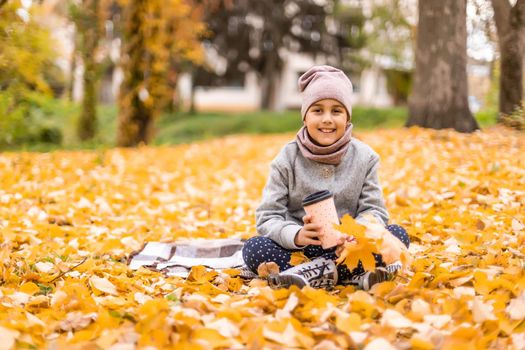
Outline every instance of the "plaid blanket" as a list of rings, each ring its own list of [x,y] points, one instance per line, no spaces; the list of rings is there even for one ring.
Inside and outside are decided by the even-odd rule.
[[[181,240],[170,243],[154,242],[147,242],[140,251],[132,253],[128,261],[131,270],[135,270],[143,266],[152,269],[160,271],[169,276],[177,276],[185,278],[189,275],[192,266],[202,265],[212,269],[220,270],[230,268],[235,268],[241,271],[241,277],[249,279],[257,276],[247,268],[242,256],[242,249],[244,242],[236,237],[230,239],[211,239],[189,240]]]

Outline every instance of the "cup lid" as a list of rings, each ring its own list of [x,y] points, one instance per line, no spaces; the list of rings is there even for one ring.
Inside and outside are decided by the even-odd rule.
[[[324,191],[319,191],[311,194],[305,197],[302,202],[303,206],[307,206],[321,201],[327,199],[334,196],[333,195],[329,190],[322,190]]]

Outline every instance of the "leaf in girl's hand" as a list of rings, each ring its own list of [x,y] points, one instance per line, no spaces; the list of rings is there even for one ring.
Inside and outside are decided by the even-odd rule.
[[[300,251],[296,251],[298,252],[294,252],[291,254],[291,258],[289,263],[293,266],[295,266],[305,262],[310,261],[310,259],[304,255],[304,252]]]
[[[341,220],[341,225],[337,225],[337,229],[342,232],[354,236],[355,240],[356,241],[345,243],[345,247],[340,257],[336,260],[338,264],[343,263],[351,270],[357,267],[360,260],[364,269],[368,271],[375,269],[375,258],[373,253],[378,253],[377,246],[378,240],[369,238],[365,235],[366,227],[357,223],[351,216],[345,215]]]
[[[350,215],[346,214],[341,218],[341,223],[340,225],[334,224],[334,228],[341,232],[345,233],[351,236],[358,236],[358,235],[362,236],[365,234],[366,230],[367,229],[365,225],[360,224],[353,218]]]

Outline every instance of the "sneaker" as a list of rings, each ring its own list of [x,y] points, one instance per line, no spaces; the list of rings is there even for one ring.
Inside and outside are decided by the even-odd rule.
[[[335,285],[337,281],[337,269],[333,260],[327,259],[322,257],[296,266],[277,274],[272,274],[268,276],[268,282],[271,288],[287,288],[292,285],[296,285],[300,288],[307,286],[318,288],[332,289]]]
[[[385,266],[385,268],[389,273],[394,274],[395,274],[402,269],[403,266],[401,262],[399,261],[397,261],[393,263]]]
[[[367,291],[371,289],[373,285],[386,281],[393,279],[393,274],[388,272],[385,267],[379,267],[374,271],[367,271],[359,275],[353,276],[351,279],[350,284],[357,285],[361,289]]]

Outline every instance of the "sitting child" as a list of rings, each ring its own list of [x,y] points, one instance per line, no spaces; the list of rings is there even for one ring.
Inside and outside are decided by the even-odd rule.
[[[361,223],[366,221],[365,214],[371,214],[384,225],[388,224],[388,213],[385,207],[381,188],[378,179],[379,156],[367,144],[352,138],[351,109],[352,84],[349,79],[341,70],[328,66],[314,66],[299,78],[299,86],[302,93],[302,104],[301,113],[304,126],[299,130],[295,139],[285,145],[271,164],[270,174],[264,189],[261,202],[256,211],[256,224],[259,235],[248,240],[243,247],[243,257],[248,267],[255,273],[261,263],[274,262],[279,266],[281,273],[269,276],[269,284],[273,287],[287,287],[294,284],[300,287],[307,285],[318,288],[331,288],[336,284],[353,284],[367,291],[375,283],[388,280],[399,265],[385,267],[380,255],[376,255],[376,271],[365,272],[361,264],[351,271],[343,264],[336,266],[334,262],[344,243],[340,241],[340,246],[329,249],[322,249],[319,237],[320,226],[312,222],[312,218],[305,214],[302,203],[304,197],[321,190],[330,190],[333,194],[338,217],[349,214]],[[396,225],[388,225],[387,229],[408,247],[409,239],[405,229]],[[314,260],[293,267],[290,263],[291,253],[302,249],[307,257]]]

